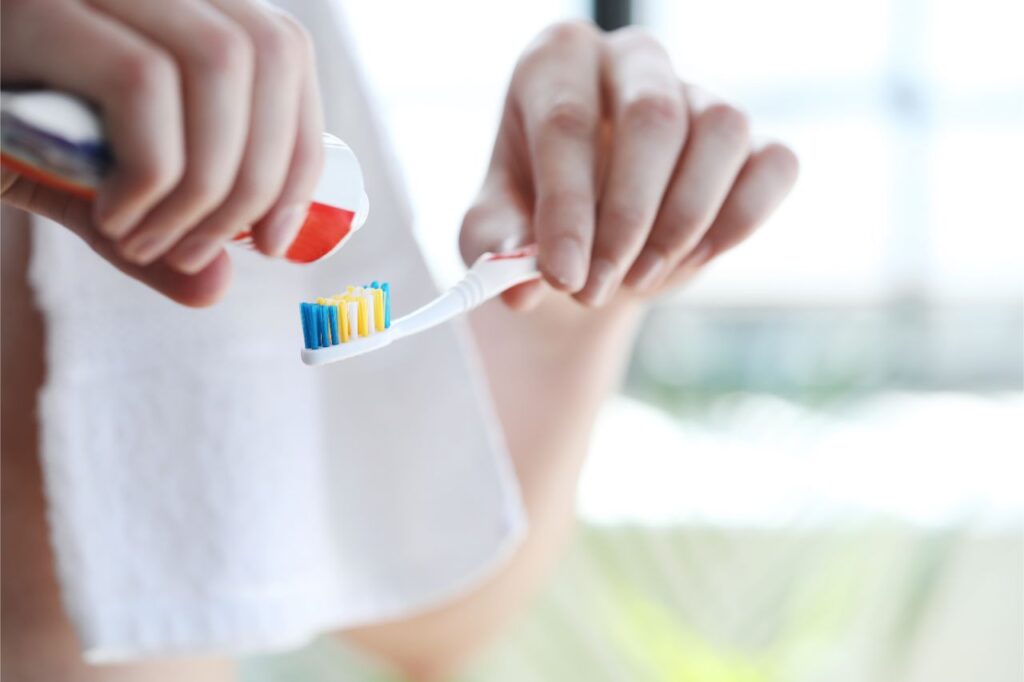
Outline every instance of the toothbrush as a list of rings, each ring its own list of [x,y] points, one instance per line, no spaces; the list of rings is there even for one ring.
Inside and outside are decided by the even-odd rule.
[[[437,326],[478,306],[514,286],[540,277],[537,265],[536,244],[505,253],[486,253],[480,256],[460,282],[447,292],[413,312],[394,321],[390,319],[391,294],[389,284],[374,282],[364,287],[349,287],[345,293],[299,304],[305,345],[301,352],[302,361],[307,365],[318,366],[349,358],[386,347],[395,341]]]

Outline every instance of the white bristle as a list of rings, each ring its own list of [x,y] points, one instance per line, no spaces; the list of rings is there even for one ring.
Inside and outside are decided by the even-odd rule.
[[[364,292],[364,297],[367,302],[368,314],[368,335],[372,335],[376,333],[374,300],[372,295]]]
[[[347,304],[348,308],[348,319],[350,330],[349,339],[353,340],[358,338],[358,304],[355,302],[351,302]]]

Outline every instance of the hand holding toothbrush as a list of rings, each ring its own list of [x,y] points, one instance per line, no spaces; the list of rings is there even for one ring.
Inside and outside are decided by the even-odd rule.
[[[642,30],[630,28],[605,34],[587,23],[565,23],[544,31],[522,56],[513,74],[490,166],[480,192],[464,221],[459,247],[468,264],[482,253],[537,242],[539,268],[547,284],[589,306],[603,306],[623,288],[637,295],[650,295],[683,282],[710,260],[742,241],[773,212],[795,182],[798,166],[794,153],[778,143],[752,149],[746,117],[730,105],[715,101],[679,80],[662,46]],[[504,293],[503,299],[519,309],[534,307],[544,292],[540,282],[529,282]]]
[[[320,173],[322,120],[311,43],[306,31],[288,15],[256,0],[188,0],[181,2],[138,2],[134,0],[3,0],[2,81],[4,88],[33,84],[73,93],[100,106],[117,163],[92,202],[35,182],[23,174],[3,171],[2,201],[62,222],[118,268],[180,302],[199,306],[215,302],[228,286],[230,269],[222,247],[231,237],[251,226],[255,247],[269,255],[281,255],[300,228]]]
[[[470,269],[463,280],[429,304],[390,323],[390,294],[370,285],[300,304],[304,363],[324,365],[376,350],[462,314],[500,294],[513,309],[535,308],[544,293],[541,279],[587,306],[603,306],[624,286],[638,299],[683,282],[714,257],[742,241],[773,211],[795,182],[798,164],[792,151],[776,143],[752,150],[746,118],[733,107],[712,101],[678,79],[662,47],[642,31],[630,28],[605,35],[587,23],[560,24],[542,33],[520,60],[512,80],[490,167],[476,201],[467,214],[460,235],[460,249]],[[579,320],[581,316],[560,314],[553,318]]]

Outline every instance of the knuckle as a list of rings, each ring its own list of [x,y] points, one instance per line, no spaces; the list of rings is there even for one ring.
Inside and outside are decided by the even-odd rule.
[[[724,136],[737,141],[745,141],[749,139],[750,129],[749,119],[742,111],[728,104],[714,104],[705,111],[702,116],[704,124],[708,130],[716,134]]]
[[[312,52],[314,42],[310,34],[306,27],[291,15],[280,10],[277,14],[279,25],[289,33],[293,41],[300,49]]]
[[[608,34],[608,39],[611,45],[627,49],[638,48],[652,48],[661,51],[663,49],[661,44],[650,31],[642,27],[632,25],[620,28]]]
[[[253,47],[247,35],[239,29],[227,23],[210,23],[201,29],[196,42],[194,58],[200,67],[217,72],[234,72],[245,67],[253,58]]]
[[[596,40],[600,34],[596,27],[590,22],[581,21],[566,21],[553,24],[540,32],[528,46],[518,61],[516,71],[529,70],[535,62],[543,61],[546,55],[554,49],[568,45],[578,45]]]
[[[148,196],[163,195],[171,191],[181,180],[184,170],[184,161],[180,153],[146,153],[134,159],[126,160],[132,177],[139,189],[140,193]]]
[[[206,212],[222,202],[227,196],[230,190],[229,183],[219,174],[208,171],[200,171],[196,169],[187,173],[182,182],[182,190],[183,202],[197,211]]]
[[[598,35],[598,31],[592,22],[580,20],[574,21],[564,21],[553,24],[542,32],[541,39],[546,42],[559,43],[566,43],[592,40]]]
[[[657,126],[673,128],[681,128],[684,122],[685,112],[683,103],[680,97],[660,92],[648,92],[639,94],[624,103],[622,115],[625,120],[641,126]]]
[[[297,33],[289,28],[284,22],[272,20],[268,18],[257,25],[250,34],[257,58],[271,63],[280,62],[290,63],[296,61],[301,55],[302,47]]]
[[[126,52],[118,59],[112,70],[114,88],[123,93],[140,98],[148,97],[161,88],[176,85],[177,75],[173,60],[157,50],[141,49]]]
[[[598,122],[596,111],[579,101],[563,99],[549,107],[543,116],[541,123],[541,129],[552,133],[576,137],[591,137],[596,131]]]

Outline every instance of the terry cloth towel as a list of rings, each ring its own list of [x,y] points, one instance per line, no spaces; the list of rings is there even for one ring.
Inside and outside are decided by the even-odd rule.
[[[91,662],[198,652],[238,653],[295,646],[326,630],[398,617],[442,602],[470,588],[499,565],[522,535],[524,519],[515,479],[469,335],[462,323],[454,323],[363,357],[315,370],[300,364],[299,301],[373,279],[390,281],[398,316],[422,304],[437,293],[410,231],[409,211],[393,175],[341,23],[331,3],[296,2],[289,9],[315,34],[328,129],[352,145],[363,166],[372,207],[368,222],[339,255],[304,268],[232,249],[236,275],[230,296],[212,310],[182,309],[115,271],[61,227],[40,220],[34,231],[31,278],[46,322],[48,373],[41,400],[42,458],[53,544],[65,604]]]

